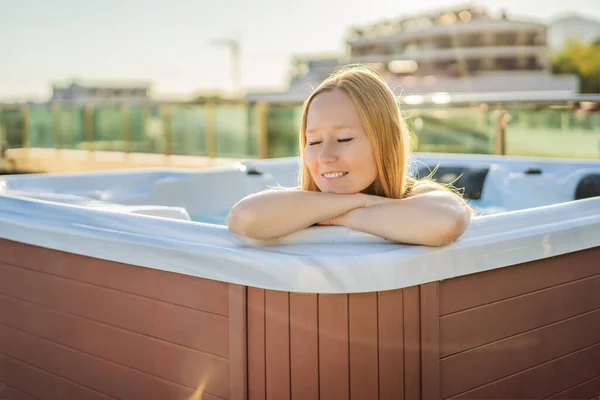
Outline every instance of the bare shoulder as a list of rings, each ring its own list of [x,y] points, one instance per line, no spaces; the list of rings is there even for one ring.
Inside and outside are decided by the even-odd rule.
[[[268,191],[269,190],[280,191],[297,191],[301,190],[300,186],[291,187],[277,186],[272,186],[274,187],[269,187]]]
[[[472,210],[464,198],[460,191],[452,187],[445,186],[435,182],[431,181],[416,181],[410,189],[406,197],[409,197],[421,195],[428,193],[438,193],[444,197],[452,198],[458,202],[462,206],[471,214]]]
[[[418,181],[409,189],[407,197],[410,197],[436,191],[449,191],[444,187],[436,182],[426,181]]]

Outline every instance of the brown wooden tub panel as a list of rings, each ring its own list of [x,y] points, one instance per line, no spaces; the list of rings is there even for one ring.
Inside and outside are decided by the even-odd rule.
[[[386,292],[354,294],[299,294],[249,288],[248,358],[250,399],[318,399],[341,398],[378,399],[503,398],[507,399],[560,397],[591,398],[600,393],[600,247],[579,252],[438,282]]]
[[[419,286],[391,291],[354,294],[316,294],[294,293],[248,288],[248,345],[249,399],[347,399],[351,397],[359,399],[417,399],[421,394],[420,293]]]
[[[440,308],[439,323],[440,345],[440,376],[441,398],[546,398],[585,384],[589,389],[589,398],[600,393],[598,378],[600,373],[600,247],[587,250],[477,274],[455,278],[440,283]]]
[[[182,399],[201,392],[206,399],[229,398],[240,391],[245,392],[245,371],[243,367],[245,354],[245,303],[245,287],[161,271],[95,259],[8,241],[0,239],[0,381],[13,389],[38,398],[75,398]],[[229,313],[235,315],[234,322],[230,323]]]
[[[503,398],[593,398],[600,392],[600,247],[514,266],[390,291],[350,294],[310,294],[258,289],[86,257],[0,239],[0,399],[382,399]]]

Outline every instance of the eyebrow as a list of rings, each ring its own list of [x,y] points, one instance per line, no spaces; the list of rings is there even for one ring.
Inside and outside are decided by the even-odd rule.
[[[345,125],[334,125],[330,128],[335,130],[346,129],[352,128],[352,127]],[[308,129],[304,132],[307,134],[311,133],[315,133],[319,131],[321,129],[315,128],[311,128],[313,129]]]

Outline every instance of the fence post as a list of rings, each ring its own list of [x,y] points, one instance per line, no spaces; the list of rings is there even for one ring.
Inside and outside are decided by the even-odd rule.
[[[86,104],[84,107],[84,114],[85,128],[86,138],[88,150],[91,155],[95,148],[94,143],[94,105],[90,104]]]
[[[164,104],[160,106],[160,112],[162,121],[164,136],[164,156],[170,156],[172,152],[172,143],[171,120],[171,106]]]
[[[497,110],[495,125],[495,155],[506,155],[506,128],[508,124],[509,116],[506,110],[503,109],[502,105],[500,105]]]
[[[2,171],[4,162],[3,160],[5,152],[7,149],[4,148],[4,136],[3,111],[4,107],[1,103],[0,106],[0,171]],[[8,141],[6,141],[7,143],[7,148],[8,146]]]
[[[21,108],[21,112],[23,120],[23,147],[27,149],[29,149],[31,144],[30,141],[30,123],[29,119],[30,115],[30,106],[28,105],[23,105]]]
[[[215,122],[216,116],[215,103],[211,101],[205,104],[206,116],[206,124],[205,131],[206,129],[206,134],[205,138],[208,157],[212,158],[216,158],[216,137]]]
[[[125,144],[124,152],[128,155],[131,151],[131,146],[130,123],[130,107],[127,105],[122,105],[121,108],[122,121],[123,131],[123,136],[122,140],[124,140]]]
[[[52,127],[53,137],[55,145],[55,150],[60,150],[61,146],[60,133],[60,106],[57,102],[52,105]]]
[[[66,122],[65,131],[68,135],[68,148],[73,149],[75,148],[74,142],[73,127],[73,110],[74,106],[72,104],[67,108],[65,110],[65,118]]]
[[[258,134],[258,155],[260,159],[268,158],[269,156],[268,124],[269,104],[263,101],[257,103]]]
[[[143,121],[141,130],[142,134],[142,141],[150,140],[152,142],[152,146],[149,148],[145,148],[146,144],[140,143],[141,147],[143,153],[148,152],[152,152],[154,149],[154,145],[153,136],[151,139],[148,134],[149,133],[148,126],[151,122],[153,117],[153,111],[151,106],[146,105],[148,106],[144,106],[142,115],[143,115],[142,119]],[[150,130],[152,131],[152,127]]]

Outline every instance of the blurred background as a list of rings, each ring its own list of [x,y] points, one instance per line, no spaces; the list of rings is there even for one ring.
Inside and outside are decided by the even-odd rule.
[[[421,152],[464,153],[600,159],[600,2],[592,0],[496,0],[466,3],[430,0],[409,3],[389,0],[317,0],[293,1],[123,0],[0,0],[0,173],[66,172],[164,166],[196,168],[230,164],[233,160],[297,156],[297,134],[303,101],[322,80],[343,65],[361,63],[380,71],[394,92],[410,126],[414,150]]]

